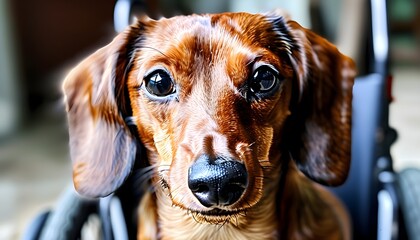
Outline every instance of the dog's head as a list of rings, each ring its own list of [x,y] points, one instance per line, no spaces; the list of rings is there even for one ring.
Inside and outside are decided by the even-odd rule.
[[[156,171],[152,183],[168,192],[173,204],[190,212],[196,212],[204,221],[217,222],[225,215],[241,212],[257,204],[266,192],[276,192],[284,160],[291,157],[302,172],[314,181],[327,185],[340,185],[345,179],[349,170],[350,148],[351,104],[354,69],[352,61],[324,39],[305,29],[295,22],[273,14],[224,13],[226,14],[181,16],[157,21],[146,19],[141,20],[116,37],[112,43],[93,54],[71,72],[63,84],[68,111],[71,154],[75,187],[80,193],[90,196],[105,196],[117,189],[131,172],[140,140],[147,152],[148,160]],[[136,129],[131,131],[129,125],[135,125]]]

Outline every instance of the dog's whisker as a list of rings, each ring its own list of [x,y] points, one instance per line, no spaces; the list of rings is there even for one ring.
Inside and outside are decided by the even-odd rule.
[[[239,225],[239,221],[238,216],[240,215],[236,214],[235,213],[236,224],[237,228]]]
[[[198,223],[200,222],[196,219],[196,213],[192,212],[191,211],[191,215],[194,221]]]
[[[144,172],[142,173],[144,174],[139,173],[135,174],[134,182],[134,186],[141,186],[146,187],[147,191],[151,193],[155,193],[158,188],[155,183],[154,184],[151,180],[154,175],[154,173],[151,169],[150,171]]]
[[[179,187],[170,190],[169,193],[169,197],[172,199],[176,199],[178,198],[180,194],[178,193],[182,193],[181,190],[181,186],[177,186]],[[180,203],[184,202],[184,198],[187,196],[183,195],[180,195],[182,196],[179,200]]]
[[[243,211],[238,213],[239,216],[246,217],[247,216],[246,211],[246,210]]]
[[[248,206],[249,209],[250,207],[251,209],[252,205],[250,202],[246,201],[246,203]]]
[[[221,223],[223,224],[219,224],[220,226],[218,229],[219,232],[222,228],[223,227],[227,224],[229,223],[229,218],[226,219],[226,220]]]
[[[139,175],[139,177],[151,175],[155,172],[156,168],[157,167],[153,165],[151,166],[145,167],[138,170],[133,173],[134,178],[135,177],[138,177]]]
[[[182,203],[186,201],[185,200],[187,197],[187,195],[183,194],[181,198],[180,199],[181,204]],[[179,192],[178,190],[177,192]]]
[[[134,181],[136,185],[140,185],[145,182],[151,180],[152,176],[153,176],[153,172],[144,172],[140,173],[137,173],[133,175],[135,180]]]
[[[137,172],[142,172],[140,173],[147,172],[157,169],[158,165],[154,164],[155,165],[149,165],[151,166],[144,167],[138,170]]]
[[[150,185],[148,189],[148,191],[152,193],[156,192],[156,186],[152,185]]]
[[[161,165],[157,167],[157,168],[159,172],[164,171],[169,171],[170,169],[170,165]]]
[[[133,116],[129,116],[124,119],[125,123],[129,126],[136,126],[137,124],[136,125],[137,119],[137,117]]]
[[[159,53],[165,57],[168,58],[170,58],[166,55],[160,50],[156,48],[149,46],[143,46],[140,48],[144,48],[153,50]]]

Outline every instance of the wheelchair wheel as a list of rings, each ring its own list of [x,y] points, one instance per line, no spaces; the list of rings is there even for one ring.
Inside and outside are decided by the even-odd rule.
[[[25,230],[24,234],[22,238],[24,240],[36,240],[40,238],[40,236],[41,232],[44,227],[47,220],[51,212],[49,211],[45,211],[41,213],[40,213],[33,219]]]
[[[420,184],[420,169],[409,168],[402,171],[399,175],[399,182],[401,191],[402,199],[402,207],[407,233],[410,239],[420,239]]]
[[[70,186],[61,197],[57,205],[48,217],[41,232],[39,239],[44,240],[54,239],[61,240],[67,240],[80,239],[82,228],[89,216],[97,210],[98,201],[83,198],[76,193]]]

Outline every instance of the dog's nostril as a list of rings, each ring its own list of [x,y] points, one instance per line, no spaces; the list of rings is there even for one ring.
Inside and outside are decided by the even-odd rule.
[[[208,156],[204,155],[199,158],[196,161],[189,169],[188,181],[188,185],[193,194],[200,202],[202,204],[207,207],[216,206],[225,206],[233,204],[241,197],[247,186],[247,173],[244,164],[238,162],[233,160],[221,159],[210,159]]]
[[[205,193],[209,191],[210,190],[208,186],[204,183],[200,184],[194,187],[195,188],[190,190],[197,193]]]

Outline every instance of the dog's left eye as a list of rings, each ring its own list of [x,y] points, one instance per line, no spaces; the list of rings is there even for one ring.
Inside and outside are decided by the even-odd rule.
[[[249,93],[248,97],[257,98],[257,99],[267,97],[279,86],[280,79],[279,74],[273,67],[267,65],[263,65],[254,70],[252,77],[248,80],[248,87]]]
[[[158,97],[164,97],[174,93],[175,89],[175,87],[173,81],[171,77],[166,71],[160,69],[153,72],[147,76],[145,78],[145,87],[146,89],[149,93]]]

